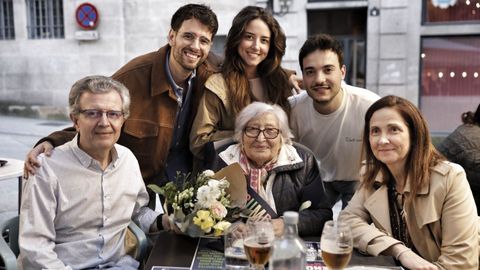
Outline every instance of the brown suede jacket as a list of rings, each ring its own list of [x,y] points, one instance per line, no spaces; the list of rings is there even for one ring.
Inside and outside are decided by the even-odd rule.
[[[172,139],[174,125],[178,106],[175,93],[168,81],[165,69],[166,54],[170,47],[168,44],[158,50],[135,58],[118,70],[112,77],[125,85],[130,91],[131,98],[130,115],[124,124],[118,143],[130,149],[138,159],[143,177],[146,184],[153,183],[153,177],[161,174],[165,167],[165,161],[167,157]],[[220,71],[220,59],[215,55],[210,53],[206,61],[197,68],[193,89],[192,113],[188,120],[187,126],[191,127],[197,110],[200,98],[203,94],[205,82],[211,74]],[[40,140],[37,144],[47,140],[55,146],[61,145],[75,137],[76,130],[72,127],[64,130],[55,132]]]

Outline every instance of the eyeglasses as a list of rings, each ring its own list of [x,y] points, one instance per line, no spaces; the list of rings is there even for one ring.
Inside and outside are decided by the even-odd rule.
[[[79,112],[89,119],[96,119],[94,120],[100,119],[105,113],[107,117],[107,118],[111,120],[117,120],[124,116],[122,111],[111,110],[107,111],[105,110],[91,109],[87,109],[85,110],[80,110]]]
[[[279,135],[280,131],[279,129],[275,128],[269,128],[261,129],[253,127],[246,127],[244,130],[244,134],[248,137],[253,138],[257,138],[261,132],[263,135],[266,139],[274,139]]]

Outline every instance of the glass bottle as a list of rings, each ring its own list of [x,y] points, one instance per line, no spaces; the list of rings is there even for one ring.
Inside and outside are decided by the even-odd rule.
[[[283,236],[280,238],[275,240],[273,244],[273,249],[269,264],[269,269],[280,270],[278,269],[300,270],[304,270],[306,265],[306,247],[302,239],[298,235],[298,231],[297,226],[299,217],[298,212],[288,211],[284,213],[284,229]]]

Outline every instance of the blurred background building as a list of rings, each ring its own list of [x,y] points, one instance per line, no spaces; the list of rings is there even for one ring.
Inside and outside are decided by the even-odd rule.
[[[211,6],[218,16],[220,27],[212,49],[220,55],[233,17],[245,5],[256,5],[266,7],[272,10],[287,35],[287,50],[283,66],[300,72],[298,64],[298,50],[309,35],[324,32],[333,35],[343,43],[347,68],[347,82],[353,85],[365,87],[381,95],[393,94],[408,98],[420,107],[428,120],[432,131],[441,134],[450,133],[460,122],[460,114],[465,111],[474,110],[480,101],[480,0],[258,0],[204,0],[200,2]],[[0,113],[19,114],[31,114],[41,117],[60,117],[66,115],[67,97],[71,85],[81,77],[91,74],[110,75],[125,63],[134,57],[157,49],[165,44],[171,16],[177,8],[191,1],[145,0],[87,0],[56,0],[0,0]]]

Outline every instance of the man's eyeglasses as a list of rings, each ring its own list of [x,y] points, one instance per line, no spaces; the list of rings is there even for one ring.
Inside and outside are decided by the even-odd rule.
[[[253,127],[246,127],[244,130],[244,134],[248,137],[253,138],[257,138],[262,131],[264,137],[267,139],[274,139],[279,135],[280,131],[279,129],[275,128],[269,128],[261,129]]]
[[[80,110],[79,112],[89,119],[99,119],[104,115],[102,114],[106,114],[107,118],[111,120],[117,120],[124,116],[122,111],[110,110],[109,111],[94,109],[87,109],[85,110]]]

